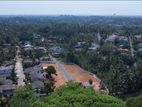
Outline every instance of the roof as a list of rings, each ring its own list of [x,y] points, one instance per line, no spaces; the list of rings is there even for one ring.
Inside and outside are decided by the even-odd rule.
[[[107,39],[108,41],[113,42],[118,36],[114,34],[110,35]]]
[[[32,59],[24,59],[23,62],[26,63],[32,63],[33,62]]]
[[[119,38],[118,36],[119,40],[129,41],[127,40],[129,39],[125,36],[119,36]]]
[[[44,47],[35,47],[35,49],[43,50],[46,51],[46,48]]]
[[[142,48],[142,43],[138,43],[137,46],[138,48]]]
[[[90,50],[95,50],[100,47],[100,46],[94,43],[92,43],[91,47],[87,48]]]
[[[142,35],[134,35],[134,37],[138,38],[142,38]]]
[[[32,67],[26,68],[24,72],[29,74],[30,73],[33,71],[36,72],[42,71],[42,68],[39,66],[36,66]]]
[[[40,72],[31,71],[33,72],[30,73],[30,76],[32,81],[39,80],[43,80],[44,79],[44,75]]]
[[[0,85],[0,93],[4,91],[5,90],[12,90],[16,89],[16,85],[15,84],[11,84],[9,85]]]
[[[0,67],[0,77],[4,77],[5,76],[6,77],[10,76],[12,69],[11,67]]]
[[[76,48],[81,48],[81,45],[79,44],[77,44],[73,47]]]
[[[38,81],[35,81],[30,84],[33,86],[31,87],[35,89],[40,88],[44,88],[44,83],[42,81],[36,80]]]
[[[60,54],[62,52],[60,47],[51,47],[50,50],[55,54]]]
[[[2,81],[4,83],[2,84],[9,85],[13,84],[12,80],[8,79],[6,79]]]
[[[0,77],[0,81],[5,81],[6,79],[6,77]]]

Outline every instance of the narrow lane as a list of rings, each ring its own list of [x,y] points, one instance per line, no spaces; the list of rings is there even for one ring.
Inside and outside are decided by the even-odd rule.
[[[51,58],[58,68],[58,70],[59,68],[61,72],[65,79],[69,81],[72,80],[73,80],[73,79],[72,75],[68,72],[60,61],[58,61],[50,55],[50,59]]]
[[[134,51],[132,43],[132,40],[130,36],[128,36],[129,40],[130,48],[132,58],[134,55]]]
[[[17,86],[24,86],[25,84],[24,79],[25,81],[25,76],[23,71],[22,60],[19,55],[20,51],[18,47],[16,58],[15,71],[17,78],[18,78],[17,83],[18,83]]]

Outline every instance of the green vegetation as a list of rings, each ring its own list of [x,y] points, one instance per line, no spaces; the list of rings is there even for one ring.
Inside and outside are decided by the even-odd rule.
[[[35,94],[31,89],[29,86],[24,87],[22,88],[18,88],[15,92],[13,97],[12,98],[10,102],[10,107],[126,107],[124,102],[121,100],[111,96],[103,94],[96,93],[93,89],[89,88],[84,88],[78,84],[73,81],[71,81],[66,85],[61,87],[50,95],[51,96],[45,97],[44,97],[36,99]]]
[[[55,46],[60,46],[63,50],[64,53],[58,57],[63,60],[70,63],[74,63],[79,65],[90,72],[97,74],[97,75],[108,88],[110,92],[110,94],[114,96],[125,97],[125,95],[130,95],[142,89],[142,52],[135,52],[134,58],[131,56],[128,45],[128,51],[121,51],[117,48],[115,44],[110,44],[105,42],[106,38],[113,33],[117,34],[118,36],[122,35],[127,36],[131,36],[131,38],[135,38],[132,36],[142,34],[142,17],[122,17],[84,16],[23,16],[1,16],[0,19],[0,66],[6,61],[11,61],[5,64],[13,62],[15,55],[16,50],[15,46],[19,46],[22,48],[25,42],[29,41],[33,47],[39,46],[40,47],[45,47],[49,51],[50,47]],[[21,55],[22,55],[24,68],[35,65],[40,63],[40,58],[48,54],[41,51],[33,49],[28,51],[23,49],[21,49]],[[100,48],[93,52],[88,51],[89,46],[94,42],[100,45]],[[35,106],[40,107],[46,107],[45,102],[41,100],[35,101],[31,101],[30,103],[34,102]],[[53,83],[49,82],[45,85],[47,94],[53,91],[53,87],[51,87]],[[81,49],[80,51],[75,51],[74,47],[78,42],[82,42]],[[98,32],[101,36],[101,41],[98,41],[97,38]],[[12,80],[15,81],[15,75],[12,71]],[[136,48],[137,41],[135,39],[133,45]],[[55,73],[52,69],[51,71],[46,71],[50,74]],[[26,107],[26,102],[21,103]],[[14,104],[19,104],[14,100],[10,100],[17,103]],[[40,40],[44,37],[44,41]],[[89,81],[90,85],[91,83],[90,79]],[[90,90],[89,88],[84,90]],[[79,107],[82,104],[78,104]],[[19,98],[17,101],[21,100]],[[94,99],[93,97],[91,101]],[[46,103],[48,104],[48,100]]]
[[[49,68],[45,69],[47,73],[49,76],[50,78],[51,76],[51,74],[55,74],[56,72],[55,68],[53,66],[49,66],[47,67]]]
[[[53,92],[54,88],[55,88],[53,84],[54,84],[54,81],[52,77],[51,78],[51,74],[56,74],[56,69],[52,66],[48,66],[45,70],[47,74],[46,73],[46,77],[50,80],[49,81],[45,83],[45,92],[48,94],[52,92]]]
[[[89,84],[92,85],[93,84],[93,80],[91,79],[89,79]]]
[[[0,96],[0,104],[1,106],[5,106],[8,102],[8,101],[4,96]]]
[[[11,79],[13,82],[14,83],[18,82],[17,81],[16,72],[15,74],[15,69],[13,67],[11,74]]]
[[[127,107],[142,107],[142,96],[137,97],[131,98],[128,99],[126,105],[127,103]]]
[[[1,46],[3,45],[0,45],[0,64],[4,63],[4,61],[11,61],[12,64],[13,62],[13,60],[15,56],[15,54],[16,50],[15,52],[16,48],[14,46],[2,47]],[[0,35],[0,37],[1,37],[1,36]]]
[[[136,56],[132,57],[131,56],[130,52],[122,52],[112,44],[105,43],[107,44],[102,45],[102,47],[95,52],[77,52],[73,50],[71,52],[73,53],[64,57],[65,58],[70,62],[73,62],[80,65],[80,66],[93,73],[97,74],[98,77],[105,83],[109,90],[111,95],[123,97],[125,94],[129,94],[133,93],[142,88],[142,67],[141,69],[142,63],[142,59]]]
[[[9,103],[9,106],[12,107],[33,107],[33,104],[36,100],[36,95],[34,91],[32,90],[31,86],[27,85],[29,86],[21,87],[20,87],[16,89],[12,98]]]

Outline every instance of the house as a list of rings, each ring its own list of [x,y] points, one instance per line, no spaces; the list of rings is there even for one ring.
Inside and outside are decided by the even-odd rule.
[[[7,78],[11,76],[12,68],[12,66],[1,66],[0,69],[0,79],[2,77]]]
[[[116,39],[118,36],[114,34],[111,35],[110,34],[106,40],[107,41],[111,43],[114,43]]]
[[[45,92],[44,86],[45,88],[44,83],[44,82],[37,80],[31,83],[32,88],[36,91],[36,92],[38,96],[46,96],[47,94]]]
[[[3,79],[2,82],[2,84],[4,84],[8,85],[13,84],[13,81],[9,79]]]
[[[60,47],[56,46],[57,47],[51,47],[50,50],[53,54],[58,55],[62,53],[62,51]]]
[[[45,47],[38,47],[38,46],[34,48],[36,50],[40,52],[45,53],[47,52],[47,48],[46,50]]]
[[[137,46],[138,51],[142,51],[142,43],[138,43]]]
[[[77,51],[81,51],[81,42],[77,42],[77,43],[74,47],[75,50]]]
[[[33,46],[29,43],[31,42],[26,42],[23,47],[25,51],[26,50],[33,50]]]
[[[30,75],[31,81],[35,82],[33,81],[39,80],[44,81],[45,77],[44,78],[44,74],[39,71],[38,72],[32,71],[31,73],[30,71]]]
[[[116,45],[120,48],[127,48],[129,46],[129,42],[128,37],[124,36],[119,36],[116,40]]]
[[[12,44],[8,44],[6,43],[2,45],[5,47],[10,47],[11,45]]]
[[[13,96],[13,91],[15,90],[16,86],[17,85],[13,84],[12,80],[8,79],[11,77],[11,73],[13,68],[13,66],[1,66],[0,69],[0,96],[3,96],[7,98],[11,98],[12,94]]]
[[[84,45],[85,47],[86,42],[84,41],[80,42],[76,42],[78,43],[72,47],[77,51],[81,51],[83,48]]]
[[[92,43],[91,47],[88,48],[89,51],[93,51],[97,50],[100,46],[94,43]]]
[[[34,71],[35,72],[42,72],[42,68],[41,67],[37,65],[38,66],[30,67],[26,68],[24,71],[24,73],[29,74]]]
[[[46,95],[44,89],[44,83],[46,80],[46,72],[44,72],[44,70],[39,66],[33,66],[35,67],[30,67],[26,69],[25,69],[24,73],[29,77],[27,78],[31,78],[28,80],[30,82],[33,89],[37,92],[38,96],[42,96]]]
[[[25,59],[23,61],[23,67],[25,68],[33,66],[34,64],[33,60],[29,58]]]
[[[134,37],[135,41],[139,43],[142,42],[142,35],[134,35]]]
[[[16,89],[16,85],[14,84],[3,84],[5,85],[0,85],[0,96],[3,96],[7,98],[11,98],[15,89]]]
[[[80,42],[78,43],[73,47],[76,48],[81,48],[81,46]]]
[[[40,59],[40,63],[54,63],[52,59],[53,58],[48,57],[50,56],[44,56],[46,57],[41,57]]]
[[[16,85],[12,83],[14,82],[13,81],[9,79],[8,79],[4,76],[2,77],[0,77],[0,96],[3,96],[7,99],[11,98],[15,89],[16,89]]]
[[[38,93],[43,93],[44,91],[44,82],[39,80],[35,80],[37,81],[33,81],[31,84],[32,88]]]
[[[39,66],[33,66],[35,67],[30,67],[26,69],[25,69],[24,73],[29,76],[31,82],[33,82],[37,80],[43,81],[47,78],[45,78],[46,74],[46,72],[44,72],[44,70]]]

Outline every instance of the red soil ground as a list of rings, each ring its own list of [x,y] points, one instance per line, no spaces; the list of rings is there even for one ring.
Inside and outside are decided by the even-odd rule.
[[[83,84],[85,86],[89,85],[88,79],[89,81],[89,79],[93,80],[93,88],[97,91],[99,91],[100,87],[100,79],[97,78],[96,75],[91,73],[84,70],[80,67],[76,65],[64,64],[64,66],[67,70],[73,77],[75,80],[76,81]]]

